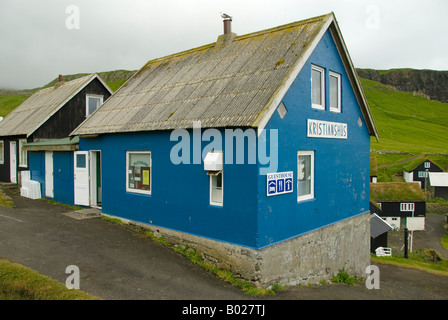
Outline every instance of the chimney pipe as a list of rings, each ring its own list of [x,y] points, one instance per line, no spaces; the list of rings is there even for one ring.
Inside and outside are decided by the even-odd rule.
[[[58,80],[60,82],[64,81],[63,80],[63,78],[61,74],[60,73]]]
[[[231,33],[231,25],[232,19],[230,18],[228,18],[223,20],[224,26],[224,34],[227,34]]]

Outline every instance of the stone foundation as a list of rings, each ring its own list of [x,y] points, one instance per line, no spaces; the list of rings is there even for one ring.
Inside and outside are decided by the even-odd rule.
[[[365,277],[365,269],[370,263],[370,213],[365,213],[307,233],[303,235],[286,240],[258,250],[200,237],[155,226],[129,221],[125,221],[150,230],[157,236],[162,236],[168,241],[180,245],[191,247],[200,252],[205,260],[217,266],[231,271],[234,275],[239,276],[261,287],[266,287],[275,283],[283,285],[310,284],[318,283],[323,280],[329,280],[343,268],[352,276]]]

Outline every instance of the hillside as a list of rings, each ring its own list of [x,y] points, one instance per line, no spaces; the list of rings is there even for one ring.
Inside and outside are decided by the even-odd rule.
[[[378,130],[379,136],[379,142],[373,139],[371,148],[375,150],[394,150],[416,154],[427,153],[448,153],[448,104],[430,100],[405,92],[398,91],[393,87],[384,85],[374,81],[361,78],[361,82]]]
[[[357,69],[358,75],[363,78],[379,82],[386,85],[390,85],[401,91],[408,92],[442,102],[448,103],[448,71],[423,70],[409,69],[374,70],[372,69]]]

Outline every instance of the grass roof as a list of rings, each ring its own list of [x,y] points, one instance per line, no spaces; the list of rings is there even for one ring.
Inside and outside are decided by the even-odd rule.
[[[370,190],[370,198],[378,202],[387,201],[425,201],[425,196],[423,191],[418,183],[396,182],[383,182],[381,183],[372,183]]]

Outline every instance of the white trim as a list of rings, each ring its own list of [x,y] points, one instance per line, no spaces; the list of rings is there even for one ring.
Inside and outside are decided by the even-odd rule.
[[[219,206],[223,206],[223,199],[224,199],[223,195],[224,189],[224,185],[223,172],[221,171],[216,175],[208,175],[210,176],[209,181],[209,199],[210,205]],[[221,202],[215,202],[211,199],[213,199],[212,194],[213,184],[212,182],[215,177],[216,177],[217,180],[218,175],[221,175]]]
[[[307,200],[314,199],[314,184],[315,178],[314,171],[314,151],[298,151],[297,154],[297,201],[299,202]],[[300,190],[299,185],[299,180],[300,176],[299,171],[300,170],[299,165],[299,157],[301,156],[311,156],[311,160],[310,179],[310,193],[305,195],[300,196],[299,193]]]
[[[321,110],[325,110],[325,69],[316,65],[311,64],[311,79],[310,77],[311,84],[311,96],[312,108],[314,109]],[[313,71],[318,71],[321,75],[320,87],[321,95],[320,93],[321,104],[317,104],[313,103],[312,98],[313,100],[313,89],[314,85],[312,79],[312,75]]]
[[[9,149],[10,169],[10,182],[15,183],[17,183],[17,142],[15,141],[9,141],[10,145]]]
[[[317,46],[323,36],[335,19],[333,14],[329,14],[324,24],[320,29],[318,33],[304,52],[300,58],[296,60],[295,64],[291,66],[291,70],[289,74],[285,76],[285,79],[271,97],[266,106],[265,110],[255,122],[258,128],[258,137],[263,133],[264,128],[277,108],[286,93],[300,72],[310,56]]]
[[[403,212],[414,212],[415,210],[415,203],[400,203],[400,211]]]
[[[98,182],[97,177],[98,173],[98,169],[96,165],[97,161],[97,157],[99,153],[100,161],[100,169],[99,167],[100,174],[100,178],[102,181],[101,162],[101,150],[89,150],[89,163],[90,169],[89,167],[90,183],[90,206],[100,208],[101,206],[98,197],[97,193],[98,191]]]
[[[142,194],[151,195],[152,191],[152,166],[151,151],[147,150],[148,151],[126,151],[126,192],[134,193],[138,193]],[[150,175],[149,180],[150,178],[149,190],[145,190],[130,188],[129,185],[129,155],[132,154],[149,154],[149,159]]]
[[[329,99],[330,112],[340,113],[342,112],[341,97],[341,74],[331,71],[329,71],[329,80],[330,78],[329,85]],[[331,100],[331,77],[333,77],[337,79],[337,96],[338,94],[337,101],[338,107],[336,108],[332,107]]]
[[[100,108],[103,103],[104,99],[104,97],[103,95],[93,94],[86,94],[86,102],[85,100],[86,106],[86,111],[85,116],[87,117],[94,113],[94,112]],[[100,102],[96,109],[93,112],[89,113],[89,98],[96,98],[100,99]]]
[[[20,139],[18,140],[19,152],[19,167],[26,168],[28,167],[28,154],[26,150],[22,150],[23,148],[23,144],[27,143],[26,139]],[[24,156],[23,158],[22,152],[24,152]]]

